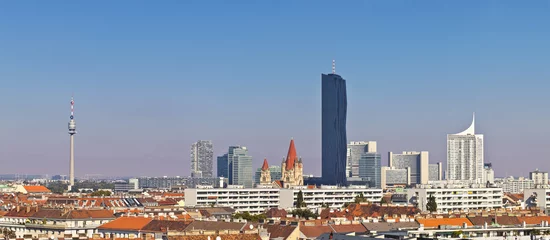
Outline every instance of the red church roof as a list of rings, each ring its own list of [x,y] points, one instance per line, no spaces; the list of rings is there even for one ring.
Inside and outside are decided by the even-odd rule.
[[[262,167],[263,172],[264,171],[268,169],[269,168],[268,164],[267,159],[264,159],[264,161]]]
[[[290,170],[294,168],[295,161],[297,157],[294,141],[295,140],[291,139],[289,148],[286,160],[286,165],[285,169],[288,170]]]

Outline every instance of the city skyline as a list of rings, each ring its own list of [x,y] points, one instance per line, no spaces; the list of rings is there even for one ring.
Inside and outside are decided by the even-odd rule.
[[[550,115],[543,110],[549,101],[545,90],[550,88],[547,52],[548,32],[537,28],[535,23],[550,21],[547,3],[516,3],[510,2],[461,4],[449,2],[419,3],[419,7],[381,3],[352,2],[337,6],[322,1],[317,4],[295,3],[285,6],[274,3],[258,3],[252,6],[229,5],[221,10],[199,3],[134,4],[112,3],[108,12],[103,5],[39,3],[2,3],[0,10],[0,28],[5,30],[0,42],[0,76],[3,86],[0,90],[0,106],[3,112],[0,122],[0,160],[4,164],[0,173],[68,174],[67,101],[73,91],[78,102],[78,134],[75,145],[76,176],[98,173],[106,175],[190,176],[188,146],[198,139],[211,139],[214,144],[214,156],[220,156],[232,145],[248,146],[255,170],[264,158],[276,160],[285,155],[289,137],[296,139],[304,164],[304,174],[321,175],[321,106],[319,73],[330,73],[330,60],[337,59],[337,72],[346,79],[348,97],[347,142],[367,140],[377,141],[383,164],[387,162],[386,153],[419,150],[430,152],[430,163],[446,162],[446,135],[467,128],[473,111],[477,114],[477,129],[486,136],[485,161],[493,164],[496,176],[525,176],[535,168],[547,171],[544,147],[550,145],[548,123]],[[329,18],[319,16],[319,12],[333,11],[337,7],[339,17]],[[209,14],[202,16],[192,13],[207,9]],[[155,17],[143,19],[144,13]],[[224,34],[223,42],[215,37]]]

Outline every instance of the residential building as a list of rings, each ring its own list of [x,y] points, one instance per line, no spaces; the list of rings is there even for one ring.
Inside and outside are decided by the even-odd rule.
[[[225,206],[234,208],[237,212],[248,212],[252,214],[256,214],[263,213],[266,209],[279,207],[280,203],[279,194],[280,189],[276,188],[195,188],[193,189],[189,188],[184,190],[185,196],[185,202],[186,206],[194,207],[195,206],[211,206],[213,205],[222,207]]]
[[[509,177],[504,179],[503,178],[502,187],[505,193],[523,193],[525,189],[530,189],[535,188],[535,185],[533,180],[524,178],[525,177],[519,177],[516,179],[513,177]]]
[[[346,129],[347,101],[346,88],[346,81],[340,76],[334,73],[330,74],[322,74],[322,176],[323,180],[326,184],[346,186],[346,146],[347,142]]]
[[[548,184],[548,172],[543,172],[536,169],[536,170],[532,172],[531,171],[529,175],[531,180],[534,182],[535,186],[547,186]]]
[[[471,124],[465,131],[455,134],[447,134],[447,169],[446,176],[448,180],[468,180],[481,181],[483,180],[484,160],[484,139],[482,134],[475,134],[475,114]]]
[[[347,153],[346,176],[349,177],[359,177],[359,160],[363,153],[377,153],[377,145],[376,141],[351,141],[347,146]]]
[[[381,167],[381,187],[382,189],[386,189],[390,187],[405,187],[410,185],[411,183],[410,172],[410,168],[409,167],[405,169],[398,169],[394,167],[387,167],[383,166],[385,167]]]
[[[406,151],[401,154],[395,154],[389,151],[388,158],[388,167],[394,167],[397,169],[403,169],[410,168],[410,174],[411,182],[415,184],[427,184],[429,180],[429,154],[427,151],[415,152],[408,152]]]
[[[174,186],[183,185],[185,185],[187,181],[187,178],[182,178],[179,176],[172,177],[165,176],[161,177],[141,177],[137,178],[137,181],[140,189],[147,188],[168,189],[169,189]]]
[[[27,207],[18,206],[7,213],[0,222],[0,228],[6,228],[15,231],[16,238],[46,238],[50,237],[55,238],[92,237],[94,233],[97,233],[97,228],[102,224],[106,223],[115,219],[113,211],[102,209],[50,209],[27,206]]]
[[[345,203],[353,202],[355,198],[361,194],[370,202],[380,202],[382,197],[382,189],[374,189],[363,186],[357,186],[341,187],[324,185],[319,188],[311,189],[306,187],[287,189],[280,189],[280,207],[284,209],[295,207],[298,194],[301,190],[305,204],[311,209],[322,208],[324,204],[332,208],[341,208]]]
[[[364,178],[368,178],[369,186],[375,188],[381,188],[381,155],[378,153],[363,153],[359,161],[359,177]]]
[[[469,187],[461,188],[448,187],[446,188],[415,188],[407,189],[407,197],[410,203],[416,204],[419,209],[426,212],[426,206],[429,196],[435,197],[437,205],[437,212],[446,212],[458,210],[468,211],[469,210],[477,210],[503,208],[503,188],[473,188]]]
[[[491,184],[495,182],[494,171],[491,163],[486,163],[484,164],[483,179],[483,183],[489,183]]]
[[[443,180],[443,171],[442,164],[443,163],[439,162],[435,164],[429,164],[429,181],[439,181]]]
[[[212,141],[208,140],[199,140],[191,145],[191,155],[190,153],[191,161],[191,176],[194,177],[207,177],[205,178],[213,177],[213,146]]]
[[[301,159],[297,155],[295,146],[293,138],[291,139],[286,159],[284,159],[281,166],[282,176],[280,180],[283,182],[283,187],[288,188],[291,186],[300,186],[304,184],[303,177],[303,164]]]

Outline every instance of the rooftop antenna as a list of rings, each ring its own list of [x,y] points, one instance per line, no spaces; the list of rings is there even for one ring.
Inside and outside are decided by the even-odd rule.
[[[332,73],[335,74],[336,73],[335,70],[335,60],[332,60]]]

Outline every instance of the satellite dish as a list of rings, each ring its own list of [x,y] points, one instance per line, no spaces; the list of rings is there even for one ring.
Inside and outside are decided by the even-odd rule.
[[[252,225],[249,225],[250,230],[253,230],[254,228],[255,227],[251,224]]]
[[[221,238],[222,237],[218,236],[217,235],[216,240],[221,240]]]

